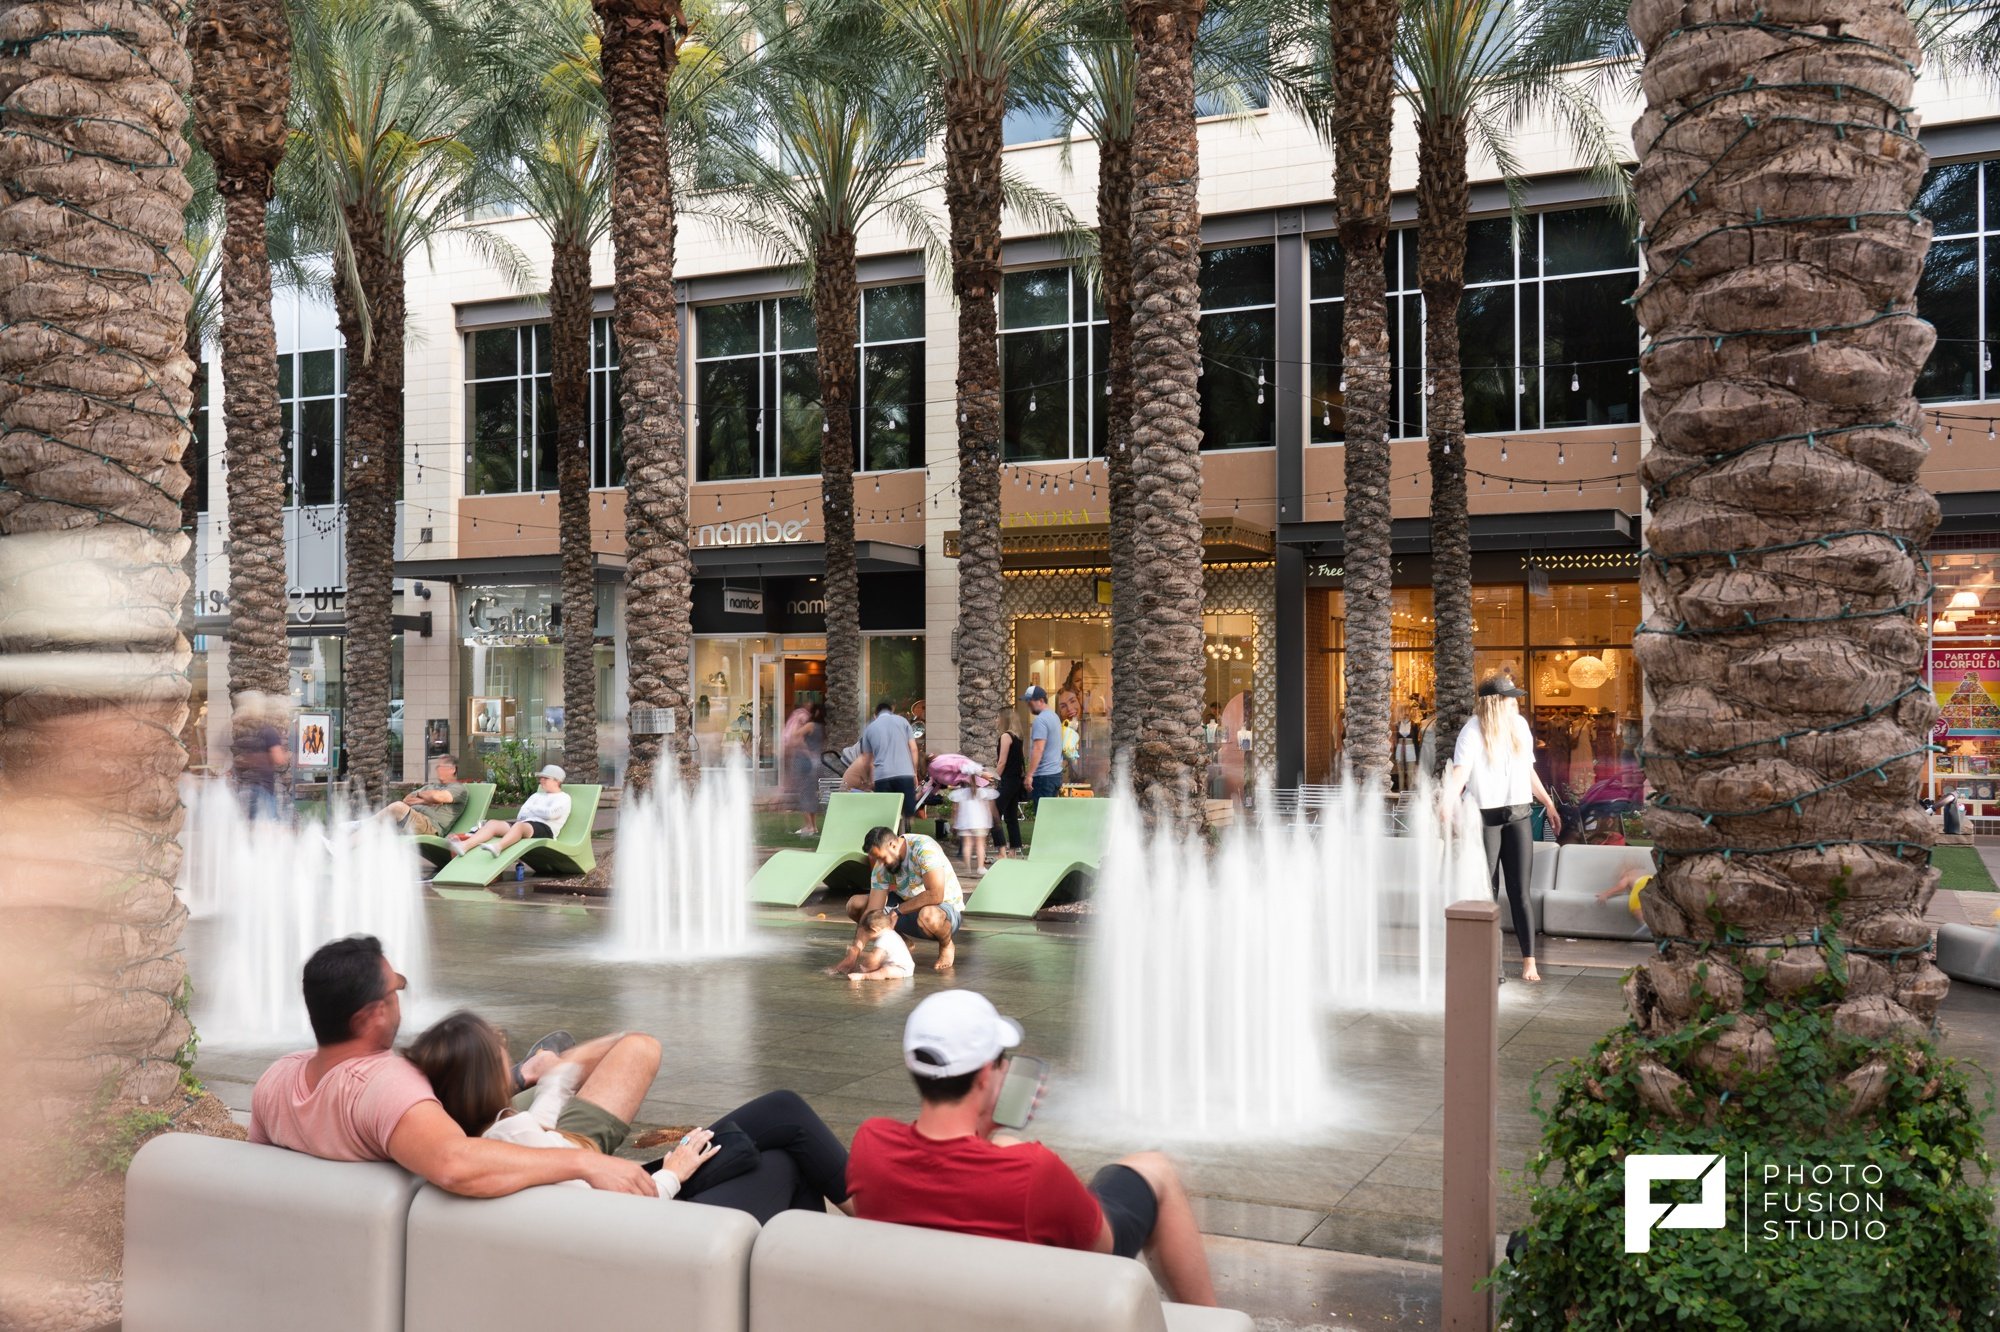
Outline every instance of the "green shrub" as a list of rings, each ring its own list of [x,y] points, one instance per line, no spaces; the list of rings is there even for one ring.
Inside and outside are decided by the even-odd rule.
[[[495,785],[494,802],[501,804],[518,804],[537,788],[536,774],[543,765],[539,749],[519,739],[503,740],[486,758],[488,774]]]
[[[1891,1089],[1877,1113],[1847,1123],[1839,1075],[1884,1052],[1833,1032],[1830,1006],[1785,1007],[1759,998],[1779,1049],[1776,1067],[1728,1096],[1684,1057],[1704,1033],[1700,1024],[1651,1040],[1629,1027],[1605,1036],[1587,1060],[1573,1060],[1556,1076],[1553,1107],[1535,1106],[1545,1126],[1542,1150],[1530,1161],[1532,1218],[1515,1256],[1494,1274],[1503,1319],[1515,1330],[1714,1329],[1720,1332],[1870,1332],[1874,1329],[2000,1329],[2000,1248],[1981,1121],[1992,1105],[1991,1086],[1976,1108],[1967,1066],[1941,1057],[1928,1045],[1889,1051]],[[1624,1252],[1624,1157],[1629,1153],[1722,1153],[1729,1173],[1727,1224],[1722,1230],[1653,1229],[1648,1254]],[[1771,1163],[1878,1166],[1886,1236],[1872,1238],[1766,1239],[1763,1223],[1783,1216],[1782,1205],[1765,1212],[1761,1197],[1786,1185],[1762,1181],[1762,1166]],[[1648,1051],[1689,1080],[1698,1105],[1721,1104],[1712,1117],[1681,1123],[1653,1112],[1639,1097],[1630,1056]],[[1657,1201],[1693,1201],[1699,1184],[1654,1184]],[[1707,1016],[1708,1035],[1735,1017]],[[1607,1051],[1618,1057],[1608,1070],[1599,1060]]]

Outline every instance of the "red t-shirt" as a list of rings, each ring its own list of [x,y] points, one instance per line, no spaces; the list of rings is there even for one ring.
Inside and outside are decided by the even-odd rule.
[[[1093,1250],[1103,1225],[1102,1209],[1075,1174],[1054,1153],[1037,1143],[998,1147],[975,1135],[936,1141],[918,1134],[912,1125],[879,1118],[864,1122],[854,1135],[846,1179],[857,1217],[866,1219],[1088,1251]]]

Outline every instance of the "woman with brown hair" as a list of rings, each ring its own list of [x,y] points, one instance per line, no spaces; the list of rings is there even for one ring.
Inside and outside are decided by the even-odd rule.
[[[658,1071],[659,1046],[650,1036],[620,1033],[526,1061],[520,1071],[529,1089],[514,1096],[505,1035],[476,1014],[460,1009],[418,1036],[404,1054],[428,1079],[444,1110],[466,1133],[528,1146],[616,1152],[630,1133],[630,1123]],[[797,1094],[780,1090],[756,1098],[709,1127],[691,1130],[663,1160],[651,1164],[660,1196],[735,1208],[764,1221],[789,1208],[823,1211],[827,1201],[846,1209],[846,1150]],[[632,1043],[641,1043],[651,1060],[639,1079],[631,1059],[621,1057]]]

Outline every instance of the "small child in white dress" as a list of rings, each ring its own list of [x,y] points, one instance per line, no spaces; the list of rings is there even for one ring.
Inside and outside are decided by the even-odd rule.
[[[887,907],[863,918],[859,925],[855,941],[829,974],[845,974],[851,982],[904,979],[914,975],[914,959],[906,943],[896,930],[896,913]]]
[[[953,826],[960,843],[962,855],[969,874],[983,875],[986,869],[987,842],[994,823],[994,803],[998,798],[998,791],[987,784],[988,778],[982,773],[974,779],[974,784],[953,789],[948,796],[955,806]]]

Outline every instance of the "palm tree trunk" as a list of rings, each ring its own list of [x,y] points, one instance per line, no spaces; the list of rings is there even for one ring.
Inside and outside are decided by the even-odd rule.
[[[1198,380],[1202,365],[1200,340],[1198,154],[1192,51],[1203,8],[1199,0],[1127,0],[1125,13],[1135,41],[1134,134],[1131,149],[1132,309],[1135,323],[1132,353],[1133,399],[1130,433],[1134,530],[1145,557],[1132,572],[1138,653],[1148,672],[1133,766],[1134,786],[1142,801],[1184,827],[1205,827],[1205,750],[1202,734],[1203,664],[1203,540]]]
[[[949,217],[954,292],[958,302],[959,602],[956,630],[959,698],[959,752],[976,755],[998,752],[995,717],[1011,691],[1002,567],[1000,472],[1001,417],[997,301],[1001,280],[1001,156],[1006,84],[1004,72],[996,79],[961,73],[945,80],[945,194]]]
[[[557,450],[559,547],[561,563],[561,600],[563,607],[564,765],[571,781],[596,784],[598,771],[595,577],[591,538],[591,464],[588,413],[589,342],[592,316],[591,263],[588,245],[560,239],[553,245],[550,284],[550,324],[551,388],[556,420],[554,446]]]
[[[603,26],[601,59],[613,153],[612,234],[616,259],[616,298],[627,489],[629,703],[631,710],[665,708],[673,713],[680,775],[690,783],[698,776],[699,756],[692,743],[690,639],[693,565],[688,545],[689,475],[680,369],[680,333],[673,276],[675,215],[667,115],[667,86],[678,59],[674,40],[687,29],[687,20],[675,0],[593,0]],[[633,734],[627,782],[640,791],[651,785],[664,736]]]
[[[1927,159],[1900,107],[1910,103],[1918,49],[1901,0],[1853,0],[1842,14],[1854,41],[1768,19],[1761,0],[1728,0],[1706,7],[1635,3],[1630,20],[1647,58],[1636,189],[1648,268],[1637,302],[1653,445],[1641,468],[1651,517],[1642,576],[1648,614],[1635,646],[1652,694],[1644,763],[1655,795],[1646,824],[1662,850],[1661,871],[1640,901],[1659,948],[1626,980],[1627,1001],[1645,1037],[1699,1027],[1683,1056],[1637,1055],[1639,1081],[1658,1110],[1673,1115],[1714,1113],[1716,1093],[1689,1096],[1681,1073],[1703,1070],[1703,1088],[1731,1088],[1776,1064],[1772,1011],[1834,999],[1834,1030],[1867,1043],[1926,1037],[1948,984],[1926,953],[1930,823],[1915,801],[1936,705],[1923,680],[1930,581],[1919,553],[1939,514],[1917,476],[1927,451],[1911,386],[1935,339],[1912,303],[1932,228],[1911,210]],[[1883,1056],[1829,1051],[1825,1076],[1861,1094],[1848,1113],[1863,1113],[1885,1085]],[[1747,72],[1810,68],[1811,81],[1746,81]],[[1752,956],[1717,940],[1773,942]]]
[[[1418,198],[1419,282],[1425,301],[1429,462],[1432,487],[1431,536],[1434,596],[1436,711],[1431,723],[1437,737],[1435,778],[1449,762],[1454,741],[1471,713],[1475,683],[1471,588],[1471,561],[1459,318],[1464,279],[1467,210],[1469,205],[1466,125],[1460,117],[1420,122]]]
[[[276,168],[284,153],[290,76],[290,30],[281,0],[199,0],[188,44],[197,65],[195,111],[198,128],[214,162],[226,213],[221,258],[222,297],[220,351],[225,391],[229,574],[229,690],[233,701],[250,691],[281,701],[289,691],[283,496],[284,474],[266,214]]]
[[[1101,283],[1108,342],[1106,438],[1099,449],[1106,469],[1112,599],[1112,687],[1111,746],[1115,760],[1129,757],[1140,736],[1138,718],[1147,668],[1139,635],[1134,577],[1141,558],[1136,536],[1130,442],[1133,399],[1132,245],[1131,214],[1133,177],[1130,136],[1099,135],[1098,227]]]
[[[185,353],[183,210],[188,200],[183,94],[191,75],[178,30],[180,4],[54,0],[8,9],[0,55],[0,435],[0,825],[0,1055],[19,1083],[0,1119],[77,1106],[108,1085],[120,1096],[165,1098],[179,1078],[174,1058],[191,1034],[182,997],[187,976],[179,943],[186,912],[174,892],[188,645],[179,630],[184,536],[179,530],[192,365]]]
[[[227,218],[222,249],[222,307],[220,350],[223,371],[229,574],[228,687],[233,701],[250,692],[281,701],[289,696],[284,498],[285,454],[282,446],[270,268],[265,236],[266,203],[271,189],[268,168],[259,177],[219,176]]]
[[[855,542],[854,477],[854,415],[859,301],[854,234],[843,232],[823,237],[816,248],[812,302],[817,334],[817,375],[825,426],[821,451],[825,545],[826,704],[826,748],[843,748],[858,736],[857,707],[861,692],[859,598]]]
[[[342,481],[345,523],[346,593],[342,732],[348,760],[348,780],[365,796],[381,796],[389,784],[388,752],[396,509],[400,488],[403,415],[405,294],[403,267],[390,253],[382,219],[364,208],[347,208],[344,219],[359,284],[369,303],[366,329],[345,282],[335,281],[336,314],[348,355]]]
[[[1387,441],[1392,387],[1383,260],[1388,224],[1397,0],[1344,0],[1332,7],[1332,79],[1334,95],[1335,197],[1338,240],[1345,258],[1344,345],[1340,351],[1346,390],[1344,534],[1345,642],[1345,756],[1358,780],[1386,780],[1390,770],[1393,673],[1391,582],[1392,561],[1391,459]]]

